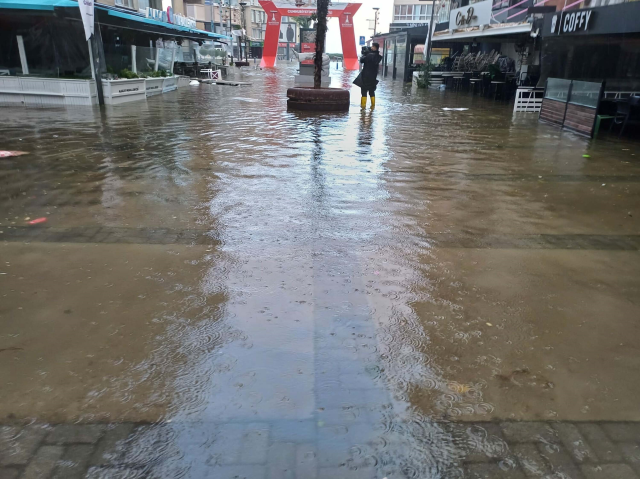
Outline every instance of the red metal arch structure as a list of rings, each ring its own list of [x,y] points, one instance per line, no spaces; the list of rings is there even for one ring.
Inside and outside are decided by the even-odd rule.
[[[274,67],[276,62],[281,20],[282,16],[292,17],[309,16],[316,13],[316,9],[311,7],[297,7],[291,4],[279,3],[269,0],[258,0],[267,15],[267,22],[261,67]],[[356,3],[333,3],[328,10],[328,17],[339,17],[344,64],[344,68],[348,70],[358,70],[359,66],[353,22],[353,17],[362,4]]]

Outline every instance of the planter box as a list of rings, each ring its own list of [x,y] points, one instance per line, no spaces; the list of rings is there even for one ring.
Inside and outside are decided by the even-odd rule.
[[[88,106],[97,104],[97,90],[94,80],[57,79],[53,78],[25,77],[0,77],[0,104],[22,104],[26,106]]]
[[[159,77],[157,78],[147,78],[143,81],[145,81],[145,85],[146,97],[152,96],[157,94],[161,94],[163,92],[163,88],[164,78]]]
[[[103,80],[103,88],[105,104],[114,105],[134,101],[143,100],[146,98],[145,83],[145,79],[127,79],[123,80]]]
[[[0,76],[0,104],[7,105],[22,105],[24,102],[22,91],[22,86],[20,81],[20,77],[10,76]]]
[[[189,86],[191,80],[190,77],[186,76],[177,76],[177,88],[181,88]]]
[[[163,86],[162,88],[162,92],[164,93],[176,90],[178,88],[177,83],[177,77],[173,76],[169,77],[164,78]]]

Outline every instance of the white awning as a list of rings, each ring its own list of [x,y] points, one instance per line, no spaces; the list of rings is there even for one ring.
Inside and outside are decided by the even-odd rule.
[[[436,32],[433,37],[433,42],[446,41],[454,41],[473,38],[483,38],[497,36],[525,34],[531,33],[532,27],[532,23],[526,23],[486,25],[464,29],[455,30],[451,32],[448,30],[440,32]]]

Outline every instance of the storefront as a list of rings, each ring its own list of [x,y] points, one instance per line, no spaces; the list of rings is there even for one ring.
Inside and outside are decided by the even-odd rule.
[[[394,79],[399,79],[406,82],[411,81],[412,74],[418,64],[423,63],[423,51],[419,49],[416,56],[416,46],[424,45],[428,34],[428,26],[421,27],[411,28],[396,32],[377,35],[373,38],[373,41],[379,43],[383,60],[380,66],[382,76]]]
[[[605,90],[608,96],[618,93],[628,94],[640,92],[640,2],[631,2],[622,4],[589,9],[572,9],[545,15],[541,30],[542,40],[542,64],[540,84],[544,84],[547,78],[556,78],[587,81],[605,81]]]
[[[0,1],[0,103],[31,105],[91,105],[97,102],[96,83],[93,79],[90,50],[85,38],[77,2],[69,0],[29,0],[18,2]],[[173,73],[175,65],[198,61],[200,46],[207,42],[226,41],[226,37],[117,8],[96,4],[95,15],[95,36],[98,56],[94,64],[98,66],[96,73],[102,78],[106,103],[114,104],[146,98],[147,94],[162,93],[176,88],[179,84]]]
[[[515,4],[517,11],[508,6],[504,8],[494,0],[488,0],[449,10],[448,28],[441,28],[433,34],[433,48],[450,48],[450,58],[442,62],[440,68],[445,70],[464,71],[482,70],[482,65],[477,64],[481,55],[492,55],[490,62],[496,61],[503,73],[514,73],[521,83],[536,84],[540,76],[540,61],[539,57],[540,43],[536,38],[533,22],[527,21],[526,7],[523,11],[521,2]],[[500,17],[509,22],[505,23],[499,22]]]

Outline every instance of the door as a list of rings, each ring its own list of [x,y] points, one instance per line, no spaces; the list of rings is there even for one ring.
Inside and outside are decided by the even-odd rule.
[[[395,77],[395,38],[390,38],[385,41],[385,61],[384,76],[391,74],[394,79]]]

